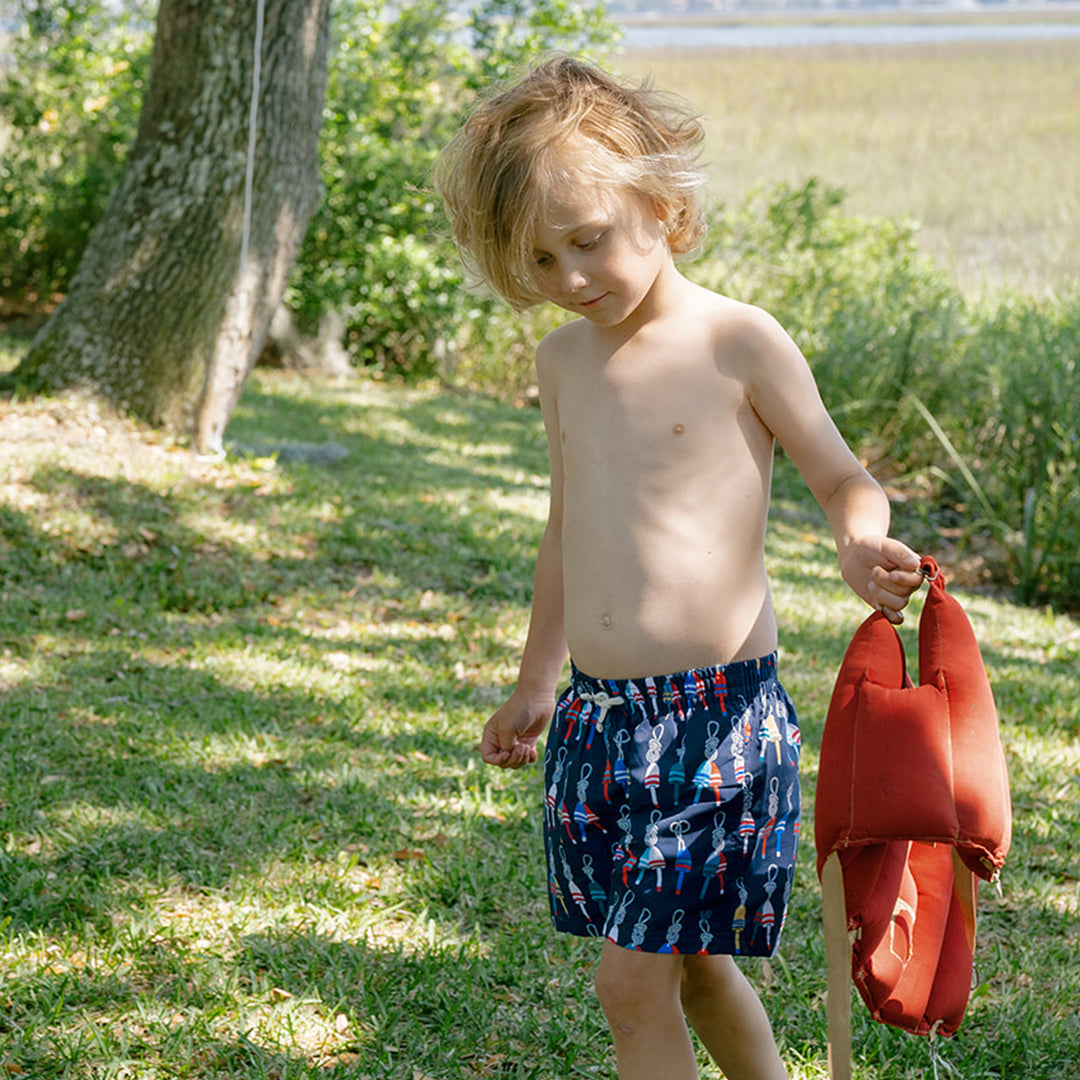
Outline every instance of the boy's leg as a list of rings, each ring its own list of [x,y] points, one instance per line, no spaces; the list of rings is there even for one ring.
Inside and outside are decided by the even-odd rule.
[[[697,1080],[698,1074],[694,1051],[680,1002],[680,990],[682,975],[681,957],[673,954],[639,953],[605,941],[596,976],[597,994],[613,1035],[620,1080]]]
[[[755,991],[731,957],[726,955],[698,956],[683,956],[681,999],[686,1017],[727,1080],[787,1080],[787,1072],[778,1052],[767,1015]]]

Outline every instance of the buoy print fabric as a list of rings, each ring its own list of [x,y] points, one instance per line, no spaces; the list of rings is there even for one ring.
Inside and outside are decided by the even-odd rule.
[[[551,914],[556,929],[581,936],[603,937],[625,948],[658,953],[698,953],[773,956],[784,925],[800,833],[799,760],[801,744],[794,707],[778,679],[775,653],[763,658],[666,676],[629,680],[600,680],[573,669],[571,684],[559,699],[545,752],[545,837]]]

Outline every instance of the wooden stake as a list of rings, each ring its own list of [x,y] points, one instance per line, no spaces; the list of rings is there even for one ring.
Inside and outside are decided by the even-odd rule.
[[[852,1080],[851,1009],[851,985],[850,981],[851,949],[848,934],[842,870],[838,853],[834,852],[827,857],[823,868],[821,881],[827,968],[828,1063],[830,1080]]]

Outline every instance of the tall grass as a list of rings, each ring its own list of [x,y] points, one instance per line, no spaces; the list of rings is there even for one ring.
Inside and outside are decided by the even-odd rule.
[[[757,50],[688,49],[666,52],[623,52],[615,61],[627,74],[652,77],[658,86],[684,94],[706,113],[711,196],[729,206],[739,205],[758,187],[772,188],[781,181],[797,187],[814,175],[844,189],[851,212],[919,222],[922,245],[970,296],[1010,285],[1040,297],[1080,283],[1080,115],[1080,40],[930,46]]]

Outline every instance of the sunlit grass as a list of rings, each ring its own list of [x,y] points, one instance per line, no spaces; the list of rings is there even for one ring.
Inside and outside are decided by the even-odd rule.
[[[706,151],[712,199],[737,204],[759,185],[769,188],[781,181],[799,185],[812,175],[846,190],[846,208],[855,213],[918,220],[924,245],[970,294],[1010,284],[1040,295],[1080,284],[1080,138],[1080,40],[820,49],[735,50],[689,49],[666,52],[625,52],[615,62],[626,73],[653,76],[657,85],[689,97],[707,116]]]
[[[545,445],[539,414],[476,399],[360,381],[343,386],[257,372],[230,433],[238,442],[333,438],[350,452],[335,466],[276,465],[272,457],[208,463],[104,415],[93,421],[61,400],[0,406],[3,537],[0,573],[0,1065],[11,1078],[361,1078],[374,1080],[611,1077],[612,1051],[591,987],[594,943],[557,938],[549,928],[539,826],[542,783],[536,770],[507,775],[482,767],[472,750],[480,726],[512,680],[525,633],[532,562],[544,521]],[[961,1077],[1066,1080],[1080,1055],[1078,915],[1080,636],[1075,619],[1011,605],[990,594],[961,595],[979,635],[998,699],[1016,809],[1016,837],[1000,896],[981,890],[980,976],[960,1038],[939,1051]],[[842,586],[822,519],[785,463],[779,463],[768,554],[782,636],[781,669],[803,721],[807,839],[820,732],[839,656],[866,609]],[[745,965],[768,1007],[793,1078],[821,1080],[827,1075],[820,910],[811,843],[804,844],[782,950],[775,960]],[[925,1042],[876,1026],[856,1007],[856,1077],[870,1080],[933,1076]],[[59,492],[78,508],[73,534],[51,528]],[[912,654],[917,604],[905,632]]]

